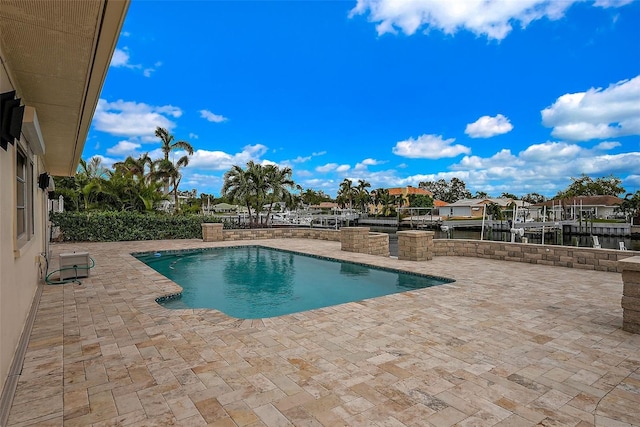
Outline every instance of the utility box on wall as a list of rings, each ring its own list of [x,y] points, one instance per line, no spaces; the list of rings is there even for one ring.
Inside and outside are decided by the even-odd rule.
[[[87,277],[89,276],[90,268],[90,258],[88,252],[75,252],[71,253],[63,253],[59,255],[60,271],[60,280],[64,280],[76,278]]]

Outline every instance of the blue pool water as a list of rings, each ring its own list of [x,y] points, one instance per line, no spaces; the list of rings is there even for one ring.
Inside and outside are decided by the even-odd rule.
[[[292,252],[256,246],[243,246],[175,252],[163,252],[136,254],[137,258],[182,287],[183,291],[179,298],[160,299],[160,303],[169,308],[211,308],[219,310],[230,316],[245,319],[265,318],[298,312],[453,282],[449,279],[401,272],[393,270],[374,268],[358,264],[304,255]]]

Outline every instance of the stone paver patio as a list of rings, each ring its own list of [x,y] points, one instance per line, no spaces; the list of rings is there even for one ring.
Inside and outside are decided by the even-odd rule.
[[[640,336],[622,331],[621,274],[458,257],[439,257],[427,262],[414,262],[339,251],[340,243],[312,240],[284,239],[236,242],[206,243],[195,240],[53,245],[53,261],[64,251],[89,251],[97,264],[82,284],[45,285],[9,418],[9,426],[139,426],[177,425],[184,426],[514,426],[621,426],[640,425]],[[454,278],[451,284],[269,319],[239,321],[212,310],[167,310],[154,302],[157,296],[178,291],[177,286],[131,256],[130,252],[233,245],[259,244]]]

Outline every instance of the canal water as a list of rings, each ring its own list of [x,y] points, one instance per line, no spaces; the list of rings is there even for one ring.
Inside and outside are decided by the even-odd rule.
[[[593,240],[591,236],[582,236],[557,233],[545,233],[545,244],[554,245],[574,246],[585,247],[593,247]],[[634,239],[624,236],[601,236],[597,236],[602,248],[609,249],[620,249],[619,243],[624,242],[625,247],[629,250],[640,251],[640,239]],[[455,229],[448,234],[440,230],[435,230],[435,239],[465,239],[480,240],[481,235],[480,231],[462,230]],[[371,226],[371,231],[385,232],[389,233],[389,248],[391,256],[397,256],[398,251],[397,246],[397,235],[395,230],[391,231],[382,229],[375,229]],[[493,231],[484,235],[484,240],[502,241],[511,242],[511,233],[506,231]],[[537,244],[541,244],[541,235],[528,235],[528,243]],[[516,236],[516,242],[522,242],[520,237]]]

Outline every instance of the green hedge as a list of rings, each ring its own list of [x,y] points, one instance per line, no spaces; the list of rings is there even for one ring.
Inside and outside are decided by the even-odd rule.
[[[221,222],[221,218],[197,215],[182,215],[144,214],[135,212],[115,211],[96,211],[94,212],[73,212],[51,213],[50,218],[54,226],[59,227],[61,234],[61,240],[68,241],[120,241],[203,238],[201,224],[205,222]]]

